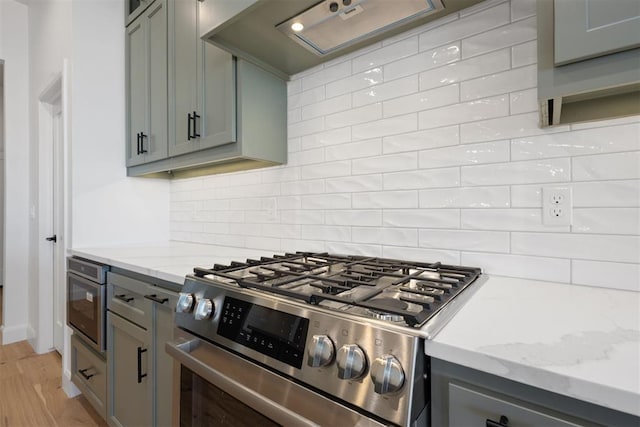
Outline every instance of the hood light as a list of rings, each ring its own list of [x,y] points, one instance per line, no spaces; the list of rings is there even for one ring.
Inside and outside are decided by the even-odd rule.
[[[299,32],[303,30],[304,29],[304,25],[303,24],[299,22],[296,22],[291,25],[291,29],[296,32]]]

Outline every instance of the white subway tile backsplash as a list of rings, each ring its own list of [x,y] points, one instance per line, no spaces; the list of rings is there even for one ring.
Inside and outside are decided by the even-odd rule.
[[[330,83],[326,87],[326,97],[329,98],[344,94],[347,94],[362,89],[382,83],[384,80],[382,68],[374,68],[366,71],[362,71],[347,78]]]
[[[336,161],[328,163],[328,162],[301,167],[301,175],[302,179],[314,179],[351,175],[351,161]]]
[[[507,95],[497,96],[498,97],[487,98],[461,103],[425,111],[419,112],[419,128],[424,129],[437,127],[468,122],[489,119],[497,117],[507,116],[509,111],[509,99]]]
[[[411,151],[455,145],[459,143],[459,126],[455,125],[454,126],[444,127],[431,129],[391,136],[383,137],[383,153],[389,153]]]
[[[577,208],[573,210],[572,232],[580,233],[615,234],[640,235],[640,209],[636,208]]]
[[[445,187],[454,187],[460,185],[460,173],[459,168],[446,168],[444,169],[420,170],[407,172],[389,173],[383,175],[384,190],[390,190],[415,189]]]
[[[463,185],[492,185],[559,182],[570,181],[570,159],[547,159],[541,160],[514,162],[488,165],[466,166],[461,168],[461,181]]]
[[[534,89],[530,89],[519,91],[514,92],[510,94],[510,114],[518,114],[530,112],[537,111],[539,107],[538,104],[538,99],[537,88],[532,88]]]
[[[401,60],[390,63],[384,66],[384,75],[385,81],[389,81],[410,75],[420,71],[431,69],[443,65],[460,60],[460,44],[456,42],[411,56]]]
[[[351,99],[351,94],[339,96],[315,103],[301,108],[301,114],[302,120],[307,120],[337,112],[348,110],[352,108]]]
[[[496,141],[487,143],[473,144],[467,144],[450,147],[425,150],[419,152],[419,168],[438,168],[461,165],[469,165],[476,164],[505,162],[509,160],[509,141]]]
[[[383,211],[383,225],[389,227],[409,227],[432,228],[459,228],[460,220],[460,210],[456,209],[392,209]]]
[[[375,191],[382,190],[383,186],[383,179],[381,174],[374,174],[372,175],[365,175],[327,179],[326,182],[326,189],[327,193],[354,193],[368,191]]]
[[[510,206],[510,200],[509,187],[503,186],[497,186],[495,187],[469,187],[438,189],[421,190],[419,194],[421,208],[506,208]]]
[[[499,252],[509,253],[509,232],[503,232],[456,230],[421,229],[419,232],[419,247],[438,249],[450,249],[468,251]]]
[[[573,180],[579,181],[618,179],[636,179],[640,178],[640,151],[633,152],[577,157],[572,159]]]
[[[396,61],[411,55],[418,53],[418,37],[415,36],[381,48],[369,53],[357,57],[353,59],[352,71],[355,73],[360,71],[367,70],[392,62]]]
[[[353,227],[352,232],[352,241],[355,243],[362,243],[395,246],[418,246],[418,229],[394,228],[368,227]]]
[[[511,64],[513,68],[518,67],[526,65],[535,64],[537,61],[537,41],[534,40],[511,47]]]
[[[455,83],[510,69],[510,53],[508,49],[504,49],[499,51],[456,62],[450,64],[439,68],[421,72],[419,76],[419,84],[420,90],[425,90],[441,86]]]
[[[495,50],[511,46],[535,39],[537,35],[536,17],[532,17],[525,20],[508,25],[503,26],[490,31],[467,38],[462,40],[462,54],[463,58],[467,58]]]
[[[370,192],[356,193],[352,195],[352,203],[354,208],[385,208],[389,209],[410,208],[418,208],[418,192],[415,190],[407,190],[405,191],[386,191]]]
[[[444,26],[432,29],[420,35],[419,40],[420,51],[428,50],[445,44],[454,41],[495,28],[510,22],[510,7],[508,3],[504,3],[494,7],[460,19]]]
[[[382,154],[382,141],[380,138],[375,139],[342,144],[337,146],[326,147],[324,156],[326,161],[342,160],[347,159],[355,159],[363,157],[375,156]]]
[[[572,283],[591,286],[604,287],[640,292],[640,264],[617,263],[594,261],[572,260]]]
[[[357,140],[368,139],[393,135],[409,132],[417,130],[417,123],[418,121],[417,114],[409,114],[406,115],[379,120],[355,126],[352,127],[352,139]]]
[[[451,250],[441,250],[409,247],[393,246],[383,246],[383,256],[388,258],[422,262],[440,262],[444,264],[460,265],[460,252]]]
[[[620,152],[640,150],[640,124],[631,124],[610,128],[597,128],[547,135],[518,138],[512,141],[512,160],[522,160],[555,157],[563,157],[600,154],[614,152]]]
[[[569,232],[569,226],[550,226],[542,223],[542,213],[541,209],[511,209],[466,209],[462,210],[461,223],[461,228],[466,229],[500,230],[521,231],[562,232]]]
[[[296,250],[354,254],[477,266],[492,274],[640,290],[640,116],[541,129],[538,124],[536,75],[535,0],[489,0],[299,73],[288,84],[288,163],[279,167],[171,181],[170,190],[170,238],[206,244],[259,248],[268,253]],[[541,188],[559,184],[573,187],[573,226],[549,227],[541,219]]]
[[[640,237],[636,236],[601,235],[592,234],[552,233],[522,233],[512,232],[512,252],[522,254],[604,261],[640,263]]]
[[[460,84],[460,96],[463,101],[487,97],[516,91],[520,91],[531,88],[535,88],[537,83],[537,66],[531,65],[502,72],[466,81]]]
[[[330,225],[368,226],[382,226],[382,212],[378,210],[328,210],[325,213],[325,224]]]
[[[418,157],[416,152],[409,152],[407,153],[403,153],[391,154],[380,156],[363,158],[352,161],[352,172],[354,175],[387,172],[392,172],[417,169],[418,163]]]
[[[419,84],[418,76],[414,74],[407,77],[376,85],[360,91],[355,92],[352,94],[353,106],[357,107],[373,103],[380,102],[390,99],[417,92]]]
[[[338,128],[355,125],[360,123],[369,122],[382,118],[382,103],[376,103],[352,109],[348,111],[333,114],[326,117],[326,122],[327,128]]]
[[[468,253],[463,251],[462,256],[462,265],[481,266],[484,273],[495,275],[500,275],[530,279],[561,282],[569,282],[570,278],[570,261],[565,259],[512,255],[504,254]]]
[[[516,138],[524,136],[531,136],[555,133],[569,130],[569,126],[560,126],[542,129],[538,125],[538,113],[534,112],[503,117],[497,119],[485,120],[475,123],[470,123],[462,125],[461,130],[461,142],[466,143],[487,141],[499,139]]]
[[[401,97],[383,102],[383,109],[384,117],[389,117],[426,110],[456,103],[459,101],[459,90],[458,85],[451,85]]]

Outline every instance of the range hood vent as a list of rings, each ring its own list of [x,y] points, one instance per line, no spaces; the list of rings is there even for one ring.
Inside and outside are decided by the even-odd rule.
[[[277,25],[276,28],[316,55],[323,56],[334,52],[427,15],[443,9],[444,7],[440,0],[361,0],[357,1],[349,0],[324,0],[301,13]]]

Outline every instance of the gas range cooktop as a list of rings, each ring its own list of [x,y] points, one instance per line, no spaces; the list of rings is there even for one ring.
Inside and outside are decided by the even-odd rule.
[[[331,311],[340,312],[363,318],[375,319],[405,327],[419,328],[436,315],[447,303],[458,295],[482,274],[479,268],[447,265],[439,263],[421,263],[374,257],[333,255],[326,253],[297,252],[261,258],[257,260],[249,259],[245,262],[234,262],[229,265],[214,265],[212,269],[194,268],[195,277],[299,301]]]

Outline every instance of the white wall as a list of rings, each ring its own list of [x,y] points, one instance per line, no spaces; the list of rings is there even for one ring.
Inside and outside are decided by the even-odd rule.
[[[0,4],[0,59],[4,60],[5,83],[5,158],[6,162],[5,175],[5,200],[4,247],[5,259],[3,328],[2,334],[3,344],[26,339],[27,333],[28,270],[29,220],[29,144],[28,97],[29,93],[28,32],[28,22],[27,7],[23,4],[10,0],[2,0]]]
[[[165,181],[126,177],[125,158],[125,109],[124,16],[124,5],[122,0],[73,0],[73,8],[72,133],[72,247],[81,247],[139,242],[159,241],[168,239],[169,183]]]
[[[304,250],[359,254],[480,266],[488,273],[518,277],[640,290],[640,117],[540,130],[537,117],[535,0],[492,0],[295,76],[289,84],[288,164],[284,167],[171,182],[171,238],[178,240],[265,249],[264,252]],[[553,227],[542,225],[540,190],[544,185],[572,185],[574,197],[574,221],[571,227]]]

